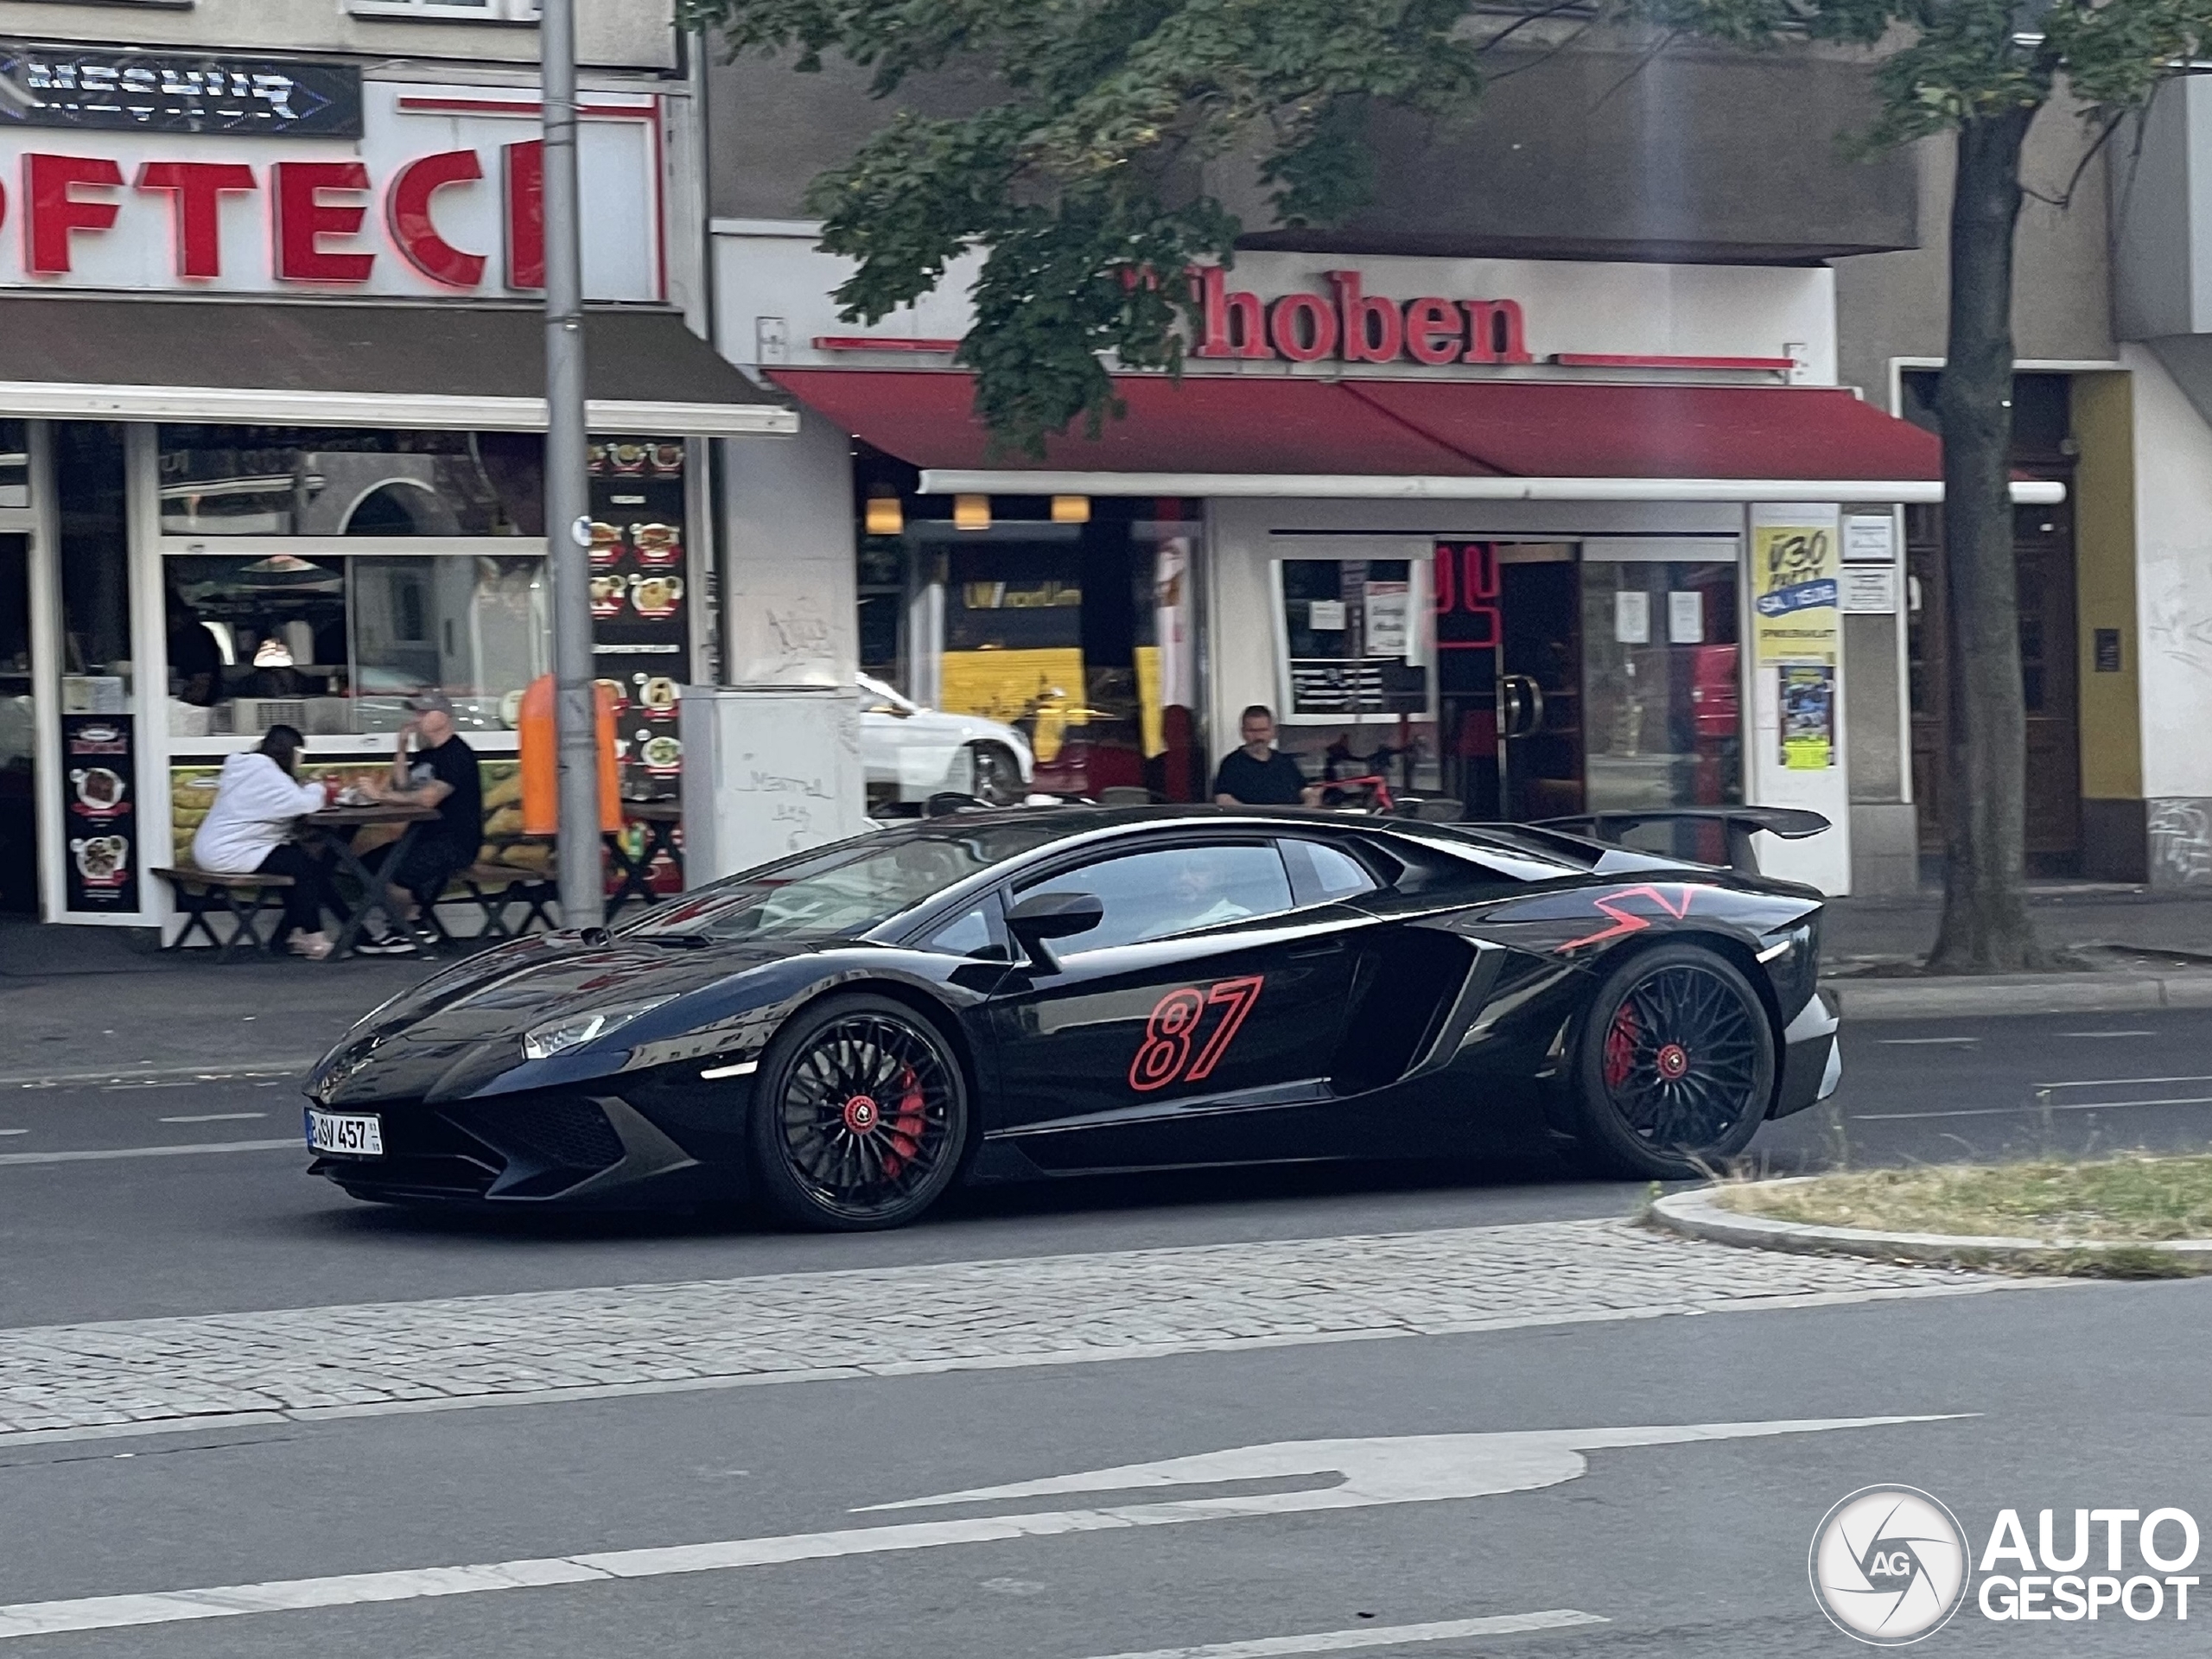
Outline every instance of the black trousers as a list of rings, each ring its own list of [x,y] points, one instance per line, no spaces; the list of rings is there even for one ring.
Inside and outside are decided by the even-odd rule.
[[[426,911],[442,894],[454,874],[471,867],[474,861],[475,848],[462,849],[449,842],[423,837],[415,841],[397,866],[386,869],[396,842],[375,849],[362,856],[364,864],[382,873],[386,880],[409,892]]]
[[[323,912],[342,918],[346,910],[334,887],[328,864],[300,845],[286,842],[273,848],[258,866],[258,873],[291,877],[294,886],[283,890],[285,936],[296,930],[314,933],[321,930]]]

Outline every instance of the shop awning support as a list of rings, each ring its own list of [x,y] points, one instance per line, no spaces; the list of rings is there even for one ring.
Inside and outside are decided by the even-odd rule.
[[[1144,473],[1027,469],[925,468],[920,476],[921,494],[1083,495],[1097,497],[1266,498],[1405,500],[1751,503],[1783,501],[1925,504],[1941,503],[1944,486],[1936,480],[1457,476],[1427,476]],[[2054,480],[2015,480],[2011,487],[2017,505],[2052,505],[2065,499],[2065,485]]]

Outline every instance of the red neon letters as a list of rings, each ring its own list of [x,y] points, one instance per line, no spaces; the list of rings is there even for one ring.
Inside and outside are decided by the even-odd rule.
[[[73,194],[73,188],[115,189],[124,183],[120,168],[113,160],[103,157],[29,153],[23,156],[24,262],[28,271],[42,275],[64,275],[72,270],[71,238],[73,232],[104,231],[114,226],[119,207],[112,200],[84,200]]]
[[[456,248],[440,233],[431,216],[430,205],[434,194],[445,186],[474,182],[484,176],[481,164],[474,150],[458,150],[426,156],[407,164],[393,180],[386,200],[387,222],[395,243],[411,264],[430,279],[455,288],[472,289],[480,285],[487,262],[485,257]]]
[[[543,148],[542,143],[534,141],[505,147],[503,161],[508,224],[507,249],[507,286],[518,290],[541,289],[544,285],[543,186]]]
[[[1222,981],[1203,988],[1184,988],[1169,992],[1156,1003],[1147,1020],[1146,1038],[1133,1059],[1128,1077],[1132,1090],[1150,1093],[1177,1081],[1198,1082],[1211,1075],[1260,995],[1265,976],[1255,975]],[[1218,1005],[1226,1012],[1193,1061],[1191,1052],[1193,1037],[1207,1007]]]
[[[350,283],[367,281],[374,264],[374,252],[328,251],[321,246],[322,238],[357,236],[367,213],[365,205],[327,203],[321,199],[326,192],[365,194],[371,188],[366,167],[358,161],[321,162],[286,162],[273,165],[275,271],[279,280]]]
[[[1349,270],[1329,271],[1334,302],[1317,294],[1297,291],[1264,305],[1257,294],[1228,289],[1223,269],[1213,265],[1196,270],[1202,326],[1192,354],[1201,359],[1284,359],[1308,363],[1333,356],[1352,363],[1387,363],[1404,357],[1428,365],[1457,362],[1521,364],[1535,361],[1526,345],[1524,316],[1519,302],[1508,299],[1454,301],[1430,296],[1404,303],[1365,293],[1362,274]]]
[[[221,275],[220,200],[223,194],[250,192],[258,188],[255,169],[245,164],[161,162],[143,163],[135,182],[139,192],[172,192],[175,222],[174,245],[176,273],[181,279],[211,280]]]

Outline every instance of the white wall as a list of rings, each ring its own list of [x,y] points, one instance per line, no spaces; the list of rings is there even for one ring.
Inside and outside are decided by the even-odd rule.
[[[10,35],[36,41],[340,53],[370,57],[442,58],[474,62],[537,63],[540,49],[535,27],[446,19],[416,21],[352,16],[344,0],[199,0],[188,10],[18,0],[7,7],[6,27]],[[677,63],[672,0],[575,0],[579,62],[587,67],[670,69]]]
[[[2207,715],[2212,712],[2212,431],[2151,352],[2132,345],[2120,348],[2134,388],[2138,637],[2141,642],[2138,671],[2143,747],[2143,786],[2145,798],[2212,797],[2212,739],[2207,735]]]

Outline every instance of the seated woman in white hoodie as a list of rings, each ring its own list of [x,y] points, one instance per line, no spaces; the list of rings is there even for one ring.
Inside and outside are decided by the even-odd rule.
[[[192,851],[196,867],[209,873],[280,874],[292,878],[293,886],[284,890],[284,923],[290,950],[316,960],[329,956],[333,943],[321,930],[322,912],[345,913],[325,863],[289,839],[296,819],[327,804],[326,785],[298,781],[296,765],[305,740],[295,728],[271,726],[255,752],[234,754],[226,761],[209,812],[194,836]]]

